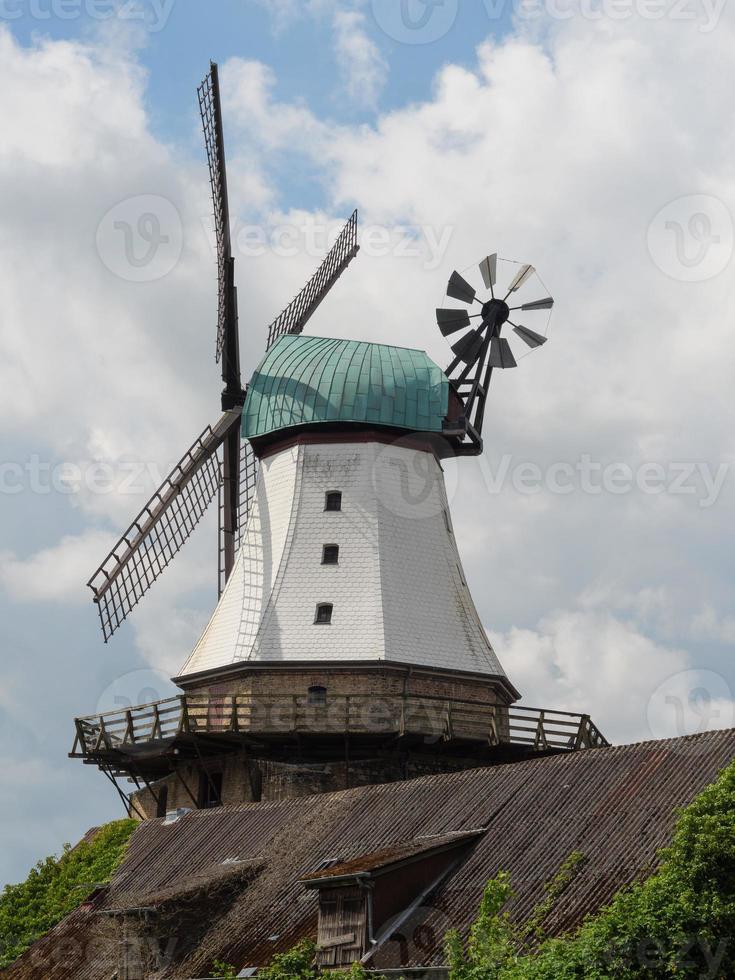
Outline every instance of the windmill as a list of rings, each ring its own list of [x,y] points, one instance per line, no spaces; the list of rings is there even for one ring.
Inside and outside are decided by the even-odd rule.
[[[216,333],[216,361],[220,363],[223,385],[220,418],[199,435],[87,582],[98,610],[105,643],[109,640],[184,545],[214,499],[219,496],[219,554],[218,587],[220,596],[233,568],[250,508],[257,475],[257,460],[248,442],[240,437],[240,417],[247,393],[241,382],[239,349],[238,306],[231,238],[221,102],[217,64],[211,62],[209,72],[197,90],[210,176],[216,239],[218,294]],[[357,252],[357,214],[355,210],[316,273],[268,328],[267,349],[284,334],[299,334]]]
[[[214,64],[198,92],[212,185],[217,247],[218,299],[216,356],[222,368],[222,416],[198,438],[89,581],[107,641],[180,550],[214,497],[219,494],[219,601],[174,680],[181,692],[163,700],[76,718],[72,756],[98,766],[115,785],[129,811],[144,819],[179,811],[338,789],[607,744],[588,716],[517,705],[520,695],[503,668],[470,592],[451,519],[442,461],[447,456],[480,454],[485,406],[493,371],[517,365],[503,326],[530,350],[544,345],[552,303],[533,267],[489,256],[480,263],[477,290],[463,274],[453,272],[437,320],[455,355],[445,372],[423,350],[354,339],[305,335],[303,327],[358,249],[354,213],[316,274],[270,326],[264,355],[244,387],[240,377],[237,301],[231,244],[218,75]],[[125,795],[115,780],[131,779],[137,789]]]
[[[459,450],[461,454],[475,455],[482,452],[482,430],[487,396],[494,369],[516,368],[517,362],[507,339],[500,334],[506,322],[529,349],[536,349],[545,343],[553,300],[549,295],[531,299],[538,287],[547,292],[533,265],[514,263],[500,258],[495,253],[483,259],[478,268],[487,295],[482,299],[475,288],[458,272],[451,273],[446,292],[446,297],[465,303],[464,307],[445,307],[436,310],[437,322],[441,332],[446,338],[463,333],[451,346],[455,356],[445,372],[462,405],[462,439]],[[506,273],[499,283],[498,264]],[[469,313],[468,308],[475,309],[474,303],[479,305],[478,313]],[[515,321],[522,317],[524,324]],[[535,329],[525,324],[533,323]]]

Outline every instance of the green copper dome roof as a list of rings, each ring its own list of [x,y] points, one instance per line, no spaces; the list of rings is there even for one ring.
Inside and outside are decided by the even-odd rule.
[[[273,345],[253,375],[243,410],[242,431],[244,437],[252,438],[297,425],[333,422],[365,423],[417,431],[440,432],[448,409],[449,382],[440,368],[423,351],[364,342],[286,334]]]

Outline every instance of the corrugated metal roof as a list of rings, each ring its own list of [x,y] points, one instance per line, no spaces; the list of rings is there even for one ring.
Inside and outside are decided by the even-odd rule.
[[[572,851],[580,851],[586,858],[544,926],[554,935],[570,928],[610,900],[617,890],[654,869],[659,849],[669,841],[678,808],[690,802],[735,755],[735,729],[679,739],[609,748],[286,801],[194,812],[167,826],[159,820],[144,824],[135,832],[125,861],[110,887],[105,905],[120,908],[140,906],[163,893],[187,892],[202,875],[213,882],[231,873],[233,861],[258,863],[257,873],[246,875],[234,901],[207,906],[196,951],[176,956],[160,977],[201,977],[214,957],[242,966],[260,965],[304,936],[316,934],[316,895],[298,882],[326,858],[356,859],[370,851],[414,846],[421,837],[488,828],[457,870],[444,880],[411,920],[419,923],[415,937],[385,944],[376,962],[382,966],[429,965],[441,963],[443,934],[453,925],[465,931],[474,918],[485,882],[503,868],[509,872],[516,895],[509,908],[515,919],[524,920],[543,897],[544,887]],[[6,975],[13,980],[102,980],[109,977],[109,943],[87,923],[84,942],[97,951],[95,961],[66,969],[57,956],[63,937],[78,938],[79,918],[73,916],[25,955]]]
[[[418,840],[385,848],[362,855],[349,861],[339,861],[324,868],[315,870],[304,876],[302,880],[311,882],[326,881],[332,878],[379,871],[403,862],[419,855],[423,856],[450,847],[465,844],[479,836],[483,831],[475,831],[426,836]]]
[[[282,429],[305,424],[336,422],[360,423],[418,431],[441,432],[448,409],[449,383],[443,372],[423,351],[364,342],[299,335],[284,335],[270,349],[252,377],[243,411],[242,433],[245,438],[254,438]]]

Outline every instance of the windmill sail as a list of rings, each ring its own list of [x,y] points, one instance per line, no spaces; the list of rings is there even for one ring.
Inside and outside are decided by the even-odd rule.
[[[301,333],[305,325],[341,274],[360,249],[357,240],[357,211],[355,210],[319,268],[301,291],[273,322],[269,328],[267,345],[268,349],[281,336],[287,333],[296,334]]]
[[[237,512],[237,524],[234,530],[234,549],[235,555],[239,550],[243,542],[244,532],[250,512],[253,500],[258,470],[258,460],[248,440],[243,439],[240,443],[240,467]],[[226,542],[225,537],[226,513],[224,505],[224,485],[221,484],[219,494],[219,568],[218,595],[221,596],[228,577],[225,563]]]
[[[211,63],[209,72],[197,90],[208,162],[214,216],[217,256],[218,302],[216,341],[216,361],[222,360],[222,377],[231,393],[237,393],[240,389],[239,352],[237,324],[237,299],[234,281],[234,259],[232,253],[222,115],[217,64]]]
[[[222,365],[222,408],[224,413],[217,425],[206,429],[190,448],[92,576],[88,583],[97,604],[105,642],[111,637],[186,542],[215,496],[219,496],[219,590],[220,596],[234,565],[235,555],[243,543],[245,529],[252,504],[258,468],[257,459],[249,443],[240,439],[240,415],[247,394],[240,381],[237,303],[229,215],[221,104],[217,64],[210,62],[210,70],[198,90],[214,210],[218,276],[218,300],[216,358]],[[314,276],[269,328],[268,347],[283,333],[299,333],[358,250],[356,210]]]
[[[151,498],[90,579],[88,583],[98,608],[105,642],[110,638],[183,546],[217,493],[222,481],[218,450],[233,429],[239,430],[240,413],[234,410],[225,413],[215,427],[208,427],[195,442]]]

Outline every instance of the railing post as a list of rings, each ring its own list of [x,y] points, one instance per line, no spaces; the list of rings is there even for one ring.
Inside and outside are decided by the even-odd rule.
[[[585,714],[580,716],[580,720],[575,748],[578,749],[584,745],[585,748],[589,748],[590,744],[588,728],[590,720],[589,716]]]
[[[232,696],[232,704],[230,728],[232,732],[239,732],[238,705],[238,695],[234,694]]]
[[[179,699],[181,711],[178,729],[178,733],[184,733],[188,734],[190,730],[187,695],[183,694],[179,695]]]
[[[152,740],[162,737],[161,723],[158,703],[154,703],[154,720],[151,735]]]
[[[76,746],[76,742],[78,741],[82,754],[86,756],[87,754],[86,736],[83,724],[79,719],[75,719],[76,737],[75,744],[72,749],[73,754]]]
[[[545,711],[542,709],[539,713],[537,725],[537,729],[534,741],[534,750],[538,750],[540,746],[544,749],[548,749],[548,744],[544,727],[545,717]]]
[[[126,719],[126,727],[125,734],[123,738],[123,744],[125,744],[129,741],[133,743],[135,742],[134,724],[131,710],[127,709],[125,713]]]

